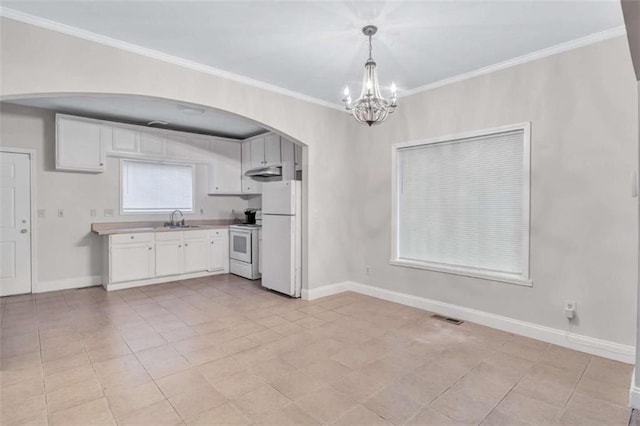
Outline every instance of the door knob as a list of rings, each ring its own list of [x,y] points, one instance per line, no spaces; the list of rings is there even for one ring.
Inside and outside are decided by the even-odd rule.
[[[21,228],[20,233],[24,234],[28,232],[28,230],[26,229],[22,229]]]

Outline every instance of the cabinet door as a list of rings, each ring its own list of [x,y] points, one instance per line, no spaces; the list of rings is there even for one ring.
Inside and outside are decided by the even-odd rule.
[[[295,180],[295,151],[293,143],[281,137],[282,168],[282,180]]]
[[[184,250],[182,240],[177,240],[157,241],[155,247],[155,261],[156,265],[155,272],[155,276],[165,276],[182,274],[184,270]]]
[[[264,143],[264,165],[267,166],[273,165],[277,165],[281,164],[281,141],[280,136],[272,133],[265,136]]]
[[[225,244],[226,239],[219,237],[214,237],[216,238],[211,238],[209,243],[210,249],[210,264],[209,271],[220,271],[225,269],[225,249],[228,254],[228,244]]]
[[[119,152],[123,152],[134,153],[138,151],[138,133],[133,130],[115,127],[114,126],[112,140],[113,138],[112,147],[113,151]]]
[[[102,139],[102,126],[96,123],[56,116],[56,169],[65,170],[96,172],[104,172],[105,157],[104,146]]]
[[[144,154],[152,155],[157,156],[163,156],[165,153],[165,138],[158,134],[153,133],[141,132],[140,135],[140,152]]]
[[[110,282],[114,283],[121,282],[145,279],[153,277],[154,273],[154,262],[153,247],[149,242],[142,244],[115,244],[110,247]]]
[[[242,143],[241,152],[242,150],[242,176],[241,181],[242,185],[241,192],[244,193],[249,193],[253,194],[260,193],[261,189],[260,183],[252,178],[245,176],[245,172],[251,169],[252,147],[252,141],[247,141]]]
[[[173,135],[171,135],[166,137],[166,155],[170,157],[177,158],[188,158],[190,154],[191,149],[188,144],[188,140],[184,137]]]
[[[217,140],[212,140],[210,148],[214,156],[213,161],[209,169],[209,193],[240,193],[242,189],[241,151],[242,147],[240,143]]]
[[[294,154],[295,170],[297,171],[301,171],[302,169],[302,165],[303,161],[302,156],[302,147],[296,144],[294,144]]]
[[[185,239],[184,244],[184,272],[188,273],[206,271],[209,267],[209,241],[206,239]]]
[[[250,141],[251,146],[250,157],[250,169],[261,167],[265,165],[265,137],[258,137]]]

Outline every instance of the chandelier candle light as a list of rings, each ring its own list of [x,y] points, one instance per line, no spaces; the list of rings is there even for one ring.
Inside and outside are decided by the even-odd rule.
[[[382,123],[397,106],[397,99],[395,83],[391,84],[391,99],[385,99],[381,94],[377,75],[376,64],[372,57],[372,37],[377,31],[377,27],[372,25],[368,25],[362,28],[363,34],[369,38],[369,56],[365,66],[361,93],[359,98],[353,104],[350,94],[349,87],[345,87],[343,100],[346,110],[360,123],[366,124],[370,126]]]

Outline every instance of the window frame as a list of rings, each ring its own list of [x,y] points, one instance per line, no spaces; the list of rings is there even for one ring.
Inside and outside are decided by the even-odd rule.
[[[394,266],[414,268],[470,277],[531,287],[533,283],[530,273],[530,232],[531,160],[531,122],[520,123],[479,130],[393,144],[391,148],[392,199],[391,226],[391,253],[390,264]],[[400,170],[398,163],[400,150],[427,145],[452,142],[458,140],[484,136],[518,130],[523,131],[523,170],[524,174],[523,191],[522,243],[523,269],[522,275],[509,274],[485,270],[478,268],[449,265],[435,262],[410,260],[399,257],[399,188],[400,180],[398,174]]]
[[[190,167],[191,171],[192,195],[191,210],[185,210],[179,209],[184,215],[192,215],[196,214],[197,205],[196,204],[196,164],[189,162],[171,161],[135,158],[120,158],[119,165],[119,178],[118,182],[119,196],[119,214],[124,216],[127,215],[165,215],[178,209],[158,210],[143,210],[129,211],[124,208],[123,180],[124,176],[124,163],[128,162],[147,163],[163,165],[172,165]]]

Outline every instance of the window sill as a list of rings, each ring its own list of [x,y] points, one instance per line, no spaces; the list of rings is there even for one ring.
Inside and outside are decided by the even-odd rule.
[[[522,286],[531,287],[533,286],[533,281],[529,279],[503,274],[471,269],[467,268],[450,266],[425,262],[414,261],[402,259],[391,259],[390,264],[394,266],[407,267],[464,276],[492,281],[514,284]]]

